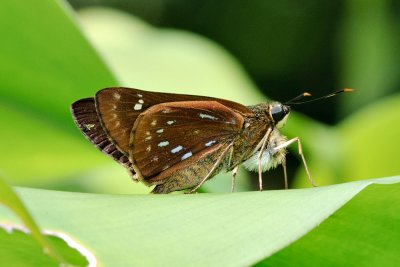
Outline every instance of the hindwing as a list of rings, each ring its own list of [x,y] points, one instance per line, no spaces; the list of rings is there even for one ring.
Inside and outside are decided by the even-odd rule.
[[[183,102],[172,102],[155,105],[144,112],[137,118],[131,133],[129,153],[130,160],[134,165],[135,170],[142,179],[149,179],[168,169],[176,167],[183,168],[191,163],[191,158],[197,158],[202,154],[206,154],[210,151],[231,140],[241,131],[244,121],[243,116],[232,109],[216,101],[187,101]],[[177,164],[183,162],[188,164]]]

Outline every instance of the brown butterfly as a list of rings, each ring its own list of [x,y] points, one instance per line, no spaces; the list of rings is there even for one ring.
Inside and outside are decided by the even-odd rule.
[[[264,103],[252,106],[246,106],[227,100],[209,97],[153,92],[121,87],[101,89],[94,98],[81,99],[71,105],[71,109],[75,122],[82,132],[96,147],[128,169],[133,179],[155,187],[152,193],[168,193],[179,190],[190,189],[190,193],[194,192],[206,181],[222,170],[232,171],[232,191],[234,191],[235,176],[239,166],[243,164],[248,170],[257,170],[259,174],[259,187],[262,191],[262,172],[281,164],[284,168],[285,184],[287,189],[287,181],[285,159],[286,147],[296,142],[310,182],[315,186],[310,176],[298,137],[288,140],[278,131],[285,123],[290,111],[289,103],[293,104],[306,103],[293,101],[310,94],[305,93],[284,104],[278,102]],[[344,89],[317,99],[326,98],[352,89]]]

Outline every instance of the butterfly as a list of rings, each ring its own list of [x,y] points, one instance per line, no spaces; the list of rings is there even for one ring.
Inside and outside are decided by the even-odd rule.
[[[133,180],[142,182],[148,186],[155,186],[151,193],[167,193],[187,189],[192,194],[206,181],[224,169],[232,172],[232,191],[234,191],[235,176],[240,165],[250,170],[256,170],[259,174],[259,189],[263,190],[261,173],[282,164],[284,169],[285,185],[287,189],[287,180],[285,156],[289,145],[296,142],[310,182],[315,185],[310,176],[302,150],[300,139],[296,137],[289,140],[279,132],[284,125],[290,112],[290,105],[277,102],[263,103],[252,106],[245,106],[232,101],[212,97],[153,92],[122,87],[100,89],[94,97],[78,100],[70,106],[75,123],[88,140],[104,153],[111,157],[127,169]],[[344,89],[321,98],[326,98],[350,89]],[[296,104],[297,97],[291,101]],[[301,96],[309,96],[306,92]]]

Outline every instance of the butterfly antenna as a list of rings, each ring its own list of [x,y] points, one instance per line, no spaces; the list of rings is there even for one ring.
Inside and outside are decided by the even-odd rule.
[[[324,96],[313,99],[307,101],[295,102],[306,96],[310,96],[312,95],[306,92],[285,103],[285,104],[292,105],[308,103],[320,100],[329,98],[337,95],[343,93],[351,92],[355,91],[354,89],[346,88],[339,90],[331,93]]]
[[[305,97],[307,97],[311,96],[311,94],[307,92],[305,92],[301,94],[286,102],[284,104],[288,105]]]

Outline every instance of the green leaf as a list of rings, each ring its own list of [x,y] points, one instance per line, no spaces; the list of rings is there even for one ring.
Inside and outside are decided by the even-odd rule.
[[[46,249],[49,251],[49,254],[56,258],[60,258],[56,251],[53,250],[51,246],[48,242],[41,234],[36,224],[25,208],[23,204],[18,197],[8,185],[0,178],[0,203],[6,206],[12,210],[23,222],[30,230],[32,234],[37,241],[39,243]]]
[[[76,26],[73,15],[63,1],[45,0],[40,2],[22,1],[0,1],[0,31],[5,35],[0,45],[1,56],[0,65],[0,119],[3,125],[0,135],[0,140],[11,140],[3,142],[0,158],[0,169],[14,184],[35,185],[44,185],[50,181],[66,179],[90,170],[102,164],[108,165],[112,162],[95,150],[82,136],[76,128],[72,120],[69,109],[70,104],[81,97],[91,96],[100,88],[117,84],[112,75]]]
[[[99,263],[105,266],[158,266],[170,263],[179,266],[247,266],[255,263],[292,243],[317,226],[371,183],[391,184],[400,182],[400,176],[382,179],[355,182],[324,187],[295,190],[217,194],[171,195],[103,195],[61,192],[22,188],[18,191],[39,223],[47,229],[58,229],[76,238],[98,256]],[[0,220],[16,221],[0,209]]]
[[[59,253],[63,256],[64,260],[58,260],[50,257],[48,254],[44,253],[44,248],[38,244],[34,238],[24,229],[16,228],[10,225],[6,225],[6,231],[2,230],[2,225],[0,225],[0,256],[2,264],[7,264],[7,266],[84,266],[88,266],[88,260],[84,257],[74,248],[70,247],[63,239],[54,236],[46,235],[46,238]]]
[[[0,88],[0,96],[3,102],[13,105],[37,115],[63,128],[71,131],[75,128],[72,122],[68,106],[79,97],[86,97],[93,94],[97,89],[117,84],[112,75],[76,26],[73,15],[70,9],[63,1],[45,0],[39,2],[25,1],[0,1],[0,30],[4,37],[0,43],[1,58],[0,63]]]
[[[11,266],[27,266],[33,264],[37,264],[41,266],[53,266],[57,264],[55,263],[68,265],[72,263],[77,266],[85,266],[87,262],[80,254],[69,247],[61,240],[52,236],[52,242],[42,234],[33,218],[32,218],[19,198],[9,186],[0,177],[0,203],[9,208],[6,212],[10,210],[22,221],[23,226],[17,226],[0,220],[0,257],[3,263],[6,263]]]
[[[400,184],[390,185],[379,185],[375,184],[368,187],[357,195],[349,202],[331,216],[319,226],[303,237],[269,258],[255,266],[378,266],[400,266],[400,260],[398,256],[400,249],[400,216],[399,210],[400,204]]]
[[[12,232],[2,229],[2,225],[0,225],[0,255],[2,264],[6,264],[9,266],[56,266],[62,262],[50,257],[43,252],[43,247],[38,244],[34,238],[30,235],[19,230],[12,230]]]

